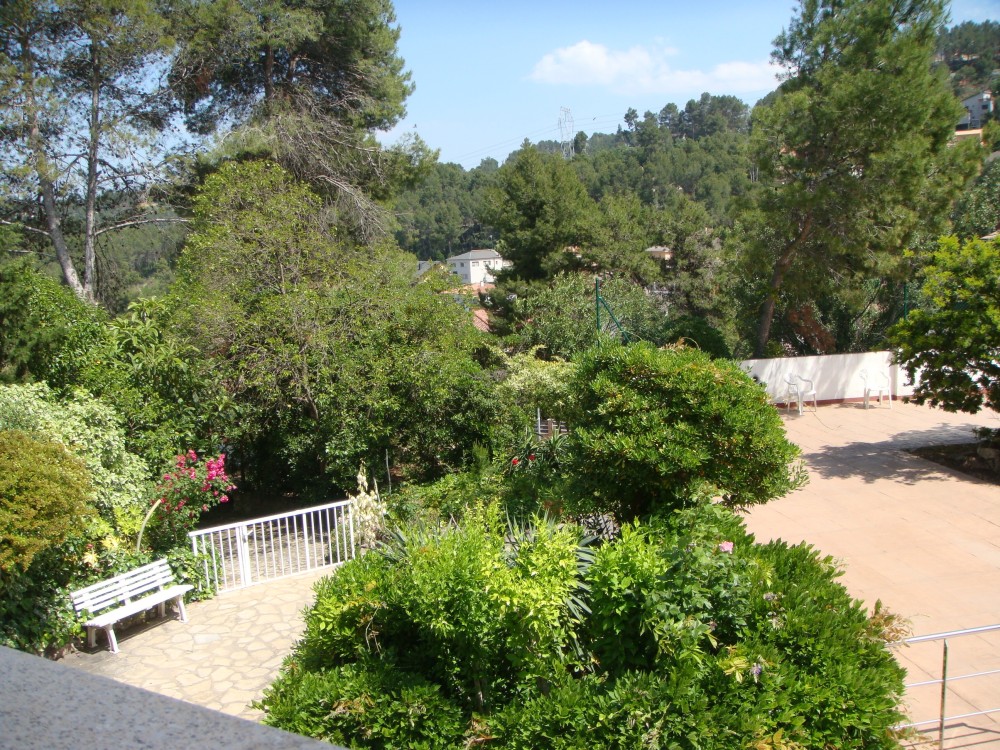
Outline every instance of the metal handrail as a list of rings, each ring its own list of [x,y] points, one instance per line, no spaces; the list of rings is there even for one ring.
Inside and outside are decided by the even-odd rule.
[[[345,499],[320,505],[305,507],[285,512],[262,517],[258,517],[215,526],[198,529],[192,534],[204,534],[234,529],[252,523],[264,523],[279,520],[299,514],[303,513],[343,507],[351,503],[351,499]]]
[[[898,725],[898,729],[913,728],[929,724],[938,724],[938,744],[939,750],[944,749],[944,734],[946,722],[1000,712],[1000,707],[957,715],[946,716],[946,705],[948,682],[1000,674],[1000,669],[984,671],[948,677],[949,639],[965,636],[1000,631],[1000,624],[949,631],[904,639],[901,643],[908,645],[942,640],[942,663],[941,678],[906,684],[906,689],[937,684],[941,684],[940,713],[938,718]]]
[[[216,591],[243,587],[256,583],[310,570],[342,564],[355,556],[353,501],[349,499],[192,531],[188,533],[194,553],[203,557],[205,581]]]

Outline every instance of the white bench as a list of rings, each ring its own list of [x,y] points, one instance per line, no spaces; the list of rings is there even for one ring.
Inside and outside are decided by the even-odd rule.
[[[174,600],[182,622],[188,621],[182,598],[194,586],[177,584],[166,559],[162,559],[71,593],[70,595],[77,613],[89,618],[83,624],[88,630],[88,647],[93,648],[96,644],[96,628],[102,628],[106,631],[111,652],[117,654],[119,650],[114,630],[114,624],[157,605],[160,617],[165,616],[165,602]]]

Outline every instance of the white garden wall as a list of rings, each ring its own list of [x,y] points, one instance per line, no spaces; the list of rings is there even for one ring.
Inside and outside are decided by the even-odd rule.
[[[743,369],[765,384],[769,395],[777,402],[783,402],[786,394],[785,375],[793,374],[813,380],[819,402],[834,402],[846,400],[862,399],[864,395],[864,381],[859,373],[867,369],[874,387],[879,383],[879,373],[888,373],[893,397],[912,395],[913,385],[906,382],[906,373],[891,363],[891,353],[887,351],[863,353],[748,360],[742,362]]]

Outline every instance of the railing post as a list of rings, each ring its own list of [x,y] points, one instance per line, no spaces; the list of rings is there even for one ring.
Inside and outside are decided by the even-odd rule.
[[[310,552],[311,536],[309,532],[312,526],[311,520],[312,522],[311,514],[304,514],[303,516],[302,531],[303,543],[305,551],[305,570],[311,570],[312,568],[310,558]]]
[[[939,750],[944,750],[944,738],[946,710],[947,680],[948,658],[948,652],[949,648],[947,639],[943,639],[942,675],[940,709],[939,740]]]
[[[239,542],[237,551],[242,585],[249,586],[252,580],[249,562],[249,550],[248,539],[249,533],[246,524],[239,526],[238,542]]]

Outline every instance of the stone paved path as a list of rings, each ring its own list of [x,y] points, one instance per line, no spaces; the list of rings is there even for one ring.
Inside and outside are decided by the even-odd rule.
[[[908,619],[914,636],[1000,623],[1000,489],[908,454],[905,447],[972,441],[973,426],[1000,427],[995,414],[956,415],[924,407],[895,403],[892,408],[864,410],[860,404],[829,406],[784,418],[789,438],[803,449],[811,480],[805,488],[748,513],[748,528],[761,540],[780,538],[793,544],[804,540],[837,559],[845,572],[841,580],[851,593],[871,607],[879,598],[890,610]],[[950,675],[1000,668],[1000,631],[990,635],[964,637],[950,641]],[[947,703],[947,716],[1000,707],[1000,674],[956,683]],[[951,722],[946,747],[1000,748],[1000,714]],[[897,657],[908,670],[908,682],[940,678],[941,642],[901,648]],[[910,713],[914,721],[939,716],[940,686],[928,686],[909,690]]]
[[[98,649],[92,652],[76,652],[65,659],[66,664],[129,684],[247,719],[259,719],[262,713],[248,707],[274,679],[283,660],[302,633],[301,611],[312,601],[312,584],[332,569],[327,568],[221,594],[212,600],[187,604],[188,624],[174,619],[158,620],[118,634],[120,653],[115,655],[106,650],[102,633],[98,637]]]

